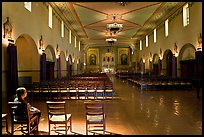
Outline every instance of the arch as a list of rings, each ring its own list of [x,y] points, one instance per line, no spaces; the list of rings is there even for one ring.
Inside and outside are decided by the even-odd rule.
[[[164,75],[171,76],[172,74],[172,60],[173,54],[171,50],[169,49],[167,49],[164,53],[162,63],[162,73],[161,71],[162,75]]]
[[[178,60],[177,64],[179,69],[180,69],[179,74],[179,76],[189,78],[196,78],[196,66],[195,55],[196,49],[191,43],[187,43],[183,45],[179,53]]]
[[[196,49],[191,43],[186,43],[188,44],[183,45],[179,53],[178,59],[179,61],[182,60],[188,60],[195,59],[195,55]]]
[[[46,80],[53,80],[54,78],[55,73],[54,69],[56,65],[54,65],[58,63],[54,63],[57,61],[56,60],[55,52],[52,45],[47,45],[44,52],[45,52],[46,56]]]
[[[17,55],[18,71],[18,75],[19,77],[23,77],[27,76],[32,77],[32,81],[40,81],[40,54],[39,54],[37,46],[35,42],[31,36],[27,34],[21,34],[16,40],[15,44],[17,48]]]
[[[45,50],[44,53],[45,51],[46,57],[46,61],[55,62],[56,60],[55,52],[52,46],[50,45],[48,45]]]

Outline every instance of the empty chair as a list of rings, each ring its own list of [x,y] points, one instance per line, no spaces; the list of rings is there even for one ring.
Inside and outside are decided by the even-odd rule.
[[[34,131],[38,131],[38,117],[37,115],[33,116],[31,116],[28,106],[28,104],[26,104],[26,109],[25,115],[21,116],[17,115],[16,113],[18,108],[22,108],[23,106],[21,105],[25,105],[20,102],[8,102],[10,112],[11,122],[11,134],[13,135],[15,131],[20,131],[24,134],[30,135],[30,133]],[[20,125],[18,127],[14,129],[15,124],[16,125]]]
[[[54,133],[63,134],[59,131],[65,131],[66,136],[67,135],[69,128],[71,133],[72,131],[72,127],[71,116],[73,115],[66,113],[66,105],[65,101],[47,101],[46,103],[47,105],[48,118],[49,132],[50,135],[51,131],[52,131],[56,132]],[[51,127],[52,126],[54,127]]]
[[[91,101],[89,102],[85,102],[86,118],[86,134],[88,135],[89,133],[98,134],[105,134],[106,127],[105,123],[105,119],[104,106],[103,102],[95,101]]]

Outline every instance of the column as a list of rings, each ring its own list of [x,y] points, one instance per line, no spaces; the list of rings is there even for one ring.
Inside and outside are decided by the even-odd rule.
[[[162,60],[160,58],[158,61],[158,75],[160,76],[161,75],[162,65]]]
[[[16,90],[18,87],[18,72],[17,57],[17,50],[15,45],[11,43],[10,42],[7,48],[7,55],[8,71],[7,76],[8,74],[7,81],[8,79],[7,84],[8,90],[7,97],[11,97],[16,94]]]
[[[46,81],[46,54],[44,53],[42,53],[40,61],[40,80],[44,81],[45,79]]]
[[[174,54],[172,57],[172,77],[175,78],[177,77],[177,58]]]

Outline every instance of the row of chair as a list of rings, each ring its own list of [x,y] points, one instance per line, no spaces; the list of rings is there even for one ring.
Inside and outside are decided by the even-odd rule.
[[[73,98],[78,99],[87,99],[91,98],[96,99],[108,99],[113,98],[114,93],[113,86],[112,82],[109,80],[106,81],[102,80],[97,81],[77,80],[71,80],[67,81],[65,80],[63,81],[47,81],[37,82],[33,82],[33,84],[27,84],[23,85],[27,90],[30,96],[34,98],[40,99],[49,98],[54,98],[69,99]]]
[[[166,89],[170,90],[171,89],[175,90],[180,89],[178,90],[183,89],[188,89],[192,88],[192,83],[190,81],[186,80],[170,78],[141,78],[143,79],[139,78],[128,78],[127,80],[132,83],[134,84],[141,89],[149,89],[153,90]]]
[[[71,134],[72,132],[72,114],[67,112],[66,102],[64,101],[46,101],[47,107],[48,118],[49,134],[50,135],[52,131],[53,131],[58,134],[63,134],[67,135],[69,130]],[[86,118],[86,132],[87,136],[90,133],[105,134],[106,127],[105,124],[105,119],[104,106],[103,102],[93,101],[89,102],[85,102]],[[8,102],[10,112],[11,120],[11,135],[14,135],[14,132],[19,131],[20,131],[24,134],[30,135],[33,131],[37,131],[39,130],[38,123],[38,116],[30,117],[28,106],[25,108],[27,108],[26,112],[26,119],[20,120],[16,119],[15,110],[22,105],[20,102]],[[32,127],[33,122],[37,123],[35,127]],[[14,129],[15,124],[16,125],[21,125],[16,128]]]

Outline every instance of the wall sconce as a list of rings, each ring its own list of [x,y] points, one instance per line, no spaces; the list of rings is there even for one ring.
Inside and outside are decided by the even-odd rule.
[[[160,52],[159,57],[161,61],[163,59],[162,54],[162,49],[160,47]]]
[[[76,62],[75,61],[73,57],[72,63]]]
[[[3,24],[4,32],[3,38],[8,39],[12,39],[12,26],[9,20],[9,17],[7,17],[7,21]]]
[[[77,60],[77,65],[79,62],[77,58]]]
[[[143,57],[143,63],[145,63],[145,59]]]
[[[174,56],[177,57],[178,57],[178,48],[175,42],[174,47]]]
[[[197,45],[197,49],[195,50],[199,51],[202,51],[202,36],[200,32],[200,36],[198,38]]]
[[[59,50],[58,45],[57,43],[56,52],[56,58],[59,59],[60,53],[59,55]]]
[[[149,59],[151,63],[153,59],[152,58],[152,53],[150,51],[150,58]]]
[[[86,63],[84,63],[84,66],[86,66]]]

